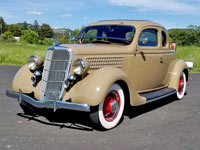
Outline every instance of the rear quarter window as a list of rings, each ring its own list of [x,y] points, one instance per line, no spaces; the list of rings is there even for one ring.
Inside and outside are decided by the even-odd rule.
[[[167,36],[165,32],[163,31],[161,32],[162,40],[162,46],[165,47],[166,47],[167,43]]]
[[[157,35],[157,30],[155,29],[146,29],[144,30],[140,33],[139,39],[138,42],[139,47],[140,46],[155,46],[155,48],[158,44],[157,38],[158,40]],[[148,41],[144,42],[144,40],[145,39]]]

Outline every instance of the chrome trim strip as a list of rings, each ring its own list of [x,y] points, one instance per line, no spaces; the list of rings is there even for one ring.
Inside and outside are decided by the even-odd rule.
[[[166,94],[162,96],[151,99],[146,101],[146,104],[149,103],[159,100],[174,94],[177,92],[175,91],[172,92],[167,94]]]
[[[54,100],[36,100],[27,95],[24,94],[20,92],[10,91],[12,90],[7,90],[6,92],[6,96],[7,96],[23,100],[24,101],[35,107],[40,108],[48,108],[56,110],[59,109],[64,109],[80,111],[86,112],[90,112],[90,105],[86,104],[75,103],[69,102],[60,101],[56,101],[56,104]],[[55,107],[56,106],[56,109]]]

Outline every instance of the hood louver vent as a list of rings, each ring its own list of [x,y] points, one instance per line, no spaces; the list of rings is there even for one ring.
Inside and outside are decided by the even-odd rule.
[[[106,67],[110,66],[120,68],[124,65],[123,64],[124,57],[94,57],[92,58],[86,58],[88,61],[90,65],[90,69],[96,69],[104,67]]]

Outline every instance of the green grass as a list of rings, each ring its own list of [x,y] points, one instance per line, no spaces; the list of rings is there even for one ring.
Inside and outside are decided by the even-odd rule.
[[[39,55],[43,57],[44,59],[46,51],[48,49],[49,45],[38,45],[32,44],[14,43],[4,43],[0,42],[0,64],[15,65],[22,65],[27,63],[27,58],[32,55]],[[177,51],[177,57],[186,61],[192,61],[194,64],[194,68],[190,70],[193,72],[200,72],[200,47],[194,46],[178,46]]]
[[[182,59],[186,61],[191,61],[195,64],[194,65],[193,69],[190,70],[193,72],[200,72],[200,47],[194,46],[179,46],[177,49],[177,57],[180,59]]]
[[[15,65],[23,65],[27,63],[27,60],[29,56],[34,55],[39,55],[43,57],[44,59],[47,48],[48,50],[49,45],[38,45],[32,44],[14,43],[4,43],[0,42],[0,64]]]

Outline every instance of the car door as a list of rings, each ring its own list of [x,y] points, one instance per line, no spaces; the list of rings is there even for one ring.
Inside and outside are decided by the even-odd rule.
[[[134,59],[132,69],[133,67],[133,74],[132,76],[133,80],[132,80],[137,90],[137,91],[142,92],[148,91],[160,88],[164,86],[163,81],[165,77],[164,75],[163,60],[163,55],[161,45],[160,29],[157,27],[145,27],[141,32],[138,38],[138,44],[136,49],[136,53]]]

